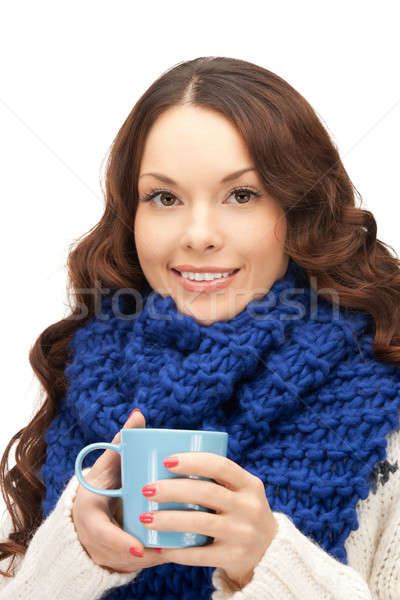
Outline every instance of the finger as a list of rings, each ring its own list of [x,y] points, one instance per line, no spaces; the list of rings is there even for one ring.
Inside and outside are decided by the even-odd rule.
[[[144,548],[141,542],[126,532],[117,525],[108,520],[102,520],[101,524],[94,525],[91,529],[92,538],[92,542],[97,544],[98,551],[102,551],[105,555],[112,553],[114,560],[126,562],[129,559],[130,549],[137,549],[137,555],[144,553]]]
[[[92,559],[98,564],[114,569],[118,571],[129,572],[135,569],[140,569],[148,565],[148,559],[151,559],[152,565],[159,564],[164,560],[161,557],[153,556],[153,553],[149,553],[138,540],[127,534],[112,523],[108,523],[102,530],[102,540],[93,546],[92,555]]]
[[[214,543],[199,547],[192,547],[181,549],[170,548],[162,549],[162,554],[165,561],[188,566],[218,566],[218,561],[213,557],[216,557],[220,551],[220,542],[214,542]]]
[[[110,450],[105,450],[96,463],[94,464],[101,469],[106,471],[118,468],[120,460],[118,453]],[[145,418],[139,409],[135,409],[124,424],[123,429],[145,428],[146,424]],[[114,437],[111,443],[116,444],[120,443],[120,431]]]
[[[165,560],[158,555],[154,556],[155,553],[146,551],[140,541],[127,533],[97,512],[95,518],[92,512],[92,517],[86,520],[85,534],[81,534],[81,539],[93,560],[97,564],[120,571],[127,572],[144,567],[161,563]]]
[[[222,538],[226,532],[226,526],[227,522],[224,516],[206,512],[193,510],[186,511],[162,510],[160,511],[148,512],[140,515],[140,521],[148,530],[167,531],[172,531],[205,535],[214,538]]]
[[[123,427],[123,429],[138,428],[146,428],[146,423],[145,419],[143,415],[139,409],[134,409],[128,418]],[[120,443],[120,432],[118,431],[111,443]]]
[[[197,479],[181,478],[179,479],[166,479],[155,482],[145,486],[142,490],[143,495],[150,500],[158,503],[169,502],[176,502],[190,504],[197,504],[218,512],[224,512],[228,506],[234,508],[235,500],[235,493],[223,486],[216,483]]]
[[[187,452],[174,455],[164,459],[164,465],[173,472],[180,475],[194,475],[211,479],[231,490],[236,491],[253,484],[257,478],[229,459],[212,453],[194,452]]]

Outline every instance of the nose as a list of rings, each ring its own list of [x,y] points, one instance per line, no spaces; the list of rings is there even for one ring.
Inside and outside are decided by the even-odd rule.
[[[197,202],[188,211],[186,218],[183,224],[183,233],[181,239],[181,245],[186,249],[191,249],[197,252],[213,251],[220,249],[223,244],[223,226],[218,218],[215,210],[204,202]]]

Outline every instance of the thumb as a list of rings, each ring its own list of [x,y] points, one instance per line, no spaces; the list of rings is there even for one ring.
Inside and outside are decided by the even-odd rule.
[[[124,425],[123,429],[132,428],[145,428],[146,426],[146,421],[144,416],[139,409],[134,409],[128,419]]]
[[[146,428],[146,423],[145,419],[143,415],[139,409],[134,409],[128,418],[123,427],[123,429],[140,428]],[[114,437],[112,441],[113,444],[118,444],[120,441],[120,431]]]
[[[111,450],[105,450],[96,462],[97,466],[103,469],[108,469],[119,468],[120,463],[120,459],[119,455],[115,452]],[[139,409],[134,409],[128,419],[124,424],[123,429],[140,428],[145,428],[146,424],[145,418]],[[114,444],[120,444],[120,431],[114,437],[111,443]]]

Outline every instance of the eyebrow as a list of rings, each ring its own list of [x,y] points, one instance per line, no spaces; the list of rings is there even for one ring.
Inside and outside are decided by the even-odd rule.
[[[221,180],[220,184],[236,179],[245,173],[249,171],[255,171],[256,169],[252,167],[248,168],[245,168],[230,174]],[[159,180],[170,185],[178,185],[175,181],[169,178],[164,175],[156,173],[147,173],[139,175],[139,179],[146,176],[150,176],[154,177]]]

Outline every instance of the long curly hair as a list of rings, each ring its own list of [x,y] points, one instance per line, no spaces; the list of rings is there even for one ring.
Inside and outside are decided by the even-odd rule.
[[[15,556],[24,554],[31,538],[43,518],[41,506],[45,491],[40,472],[46,457],[45,434],[66,392],[65,367],[68,357],[68,345],[77,328],[82,327],[95,312],[97,299],[93,291],[100,285],[104,288],[142,290],[146,282],[137,257],[133,234],[136,209],[139,169],[147,134],[158,117],[170,107],[189,103],[196,106],[210,108],[229,118],[245,142],[265,189],[283,208],[287,222],[286,252],[305,271],[310,285],[317,280],[323,297],[328,287],[335,290],[341,307],[372,314],[374,325],[374,352],[377,359],[400,365],[400,278],[399,261],[392,249],[376,238],[377,229],[373,214],[361,208],[361,198],[348,176],[333,142],[310,104],[282,78],[263,68],[245,61],[224,57],[202,57],[178,64],[161,75],[140,98],[123,124],[109,151],[105,172],[105,210],[100,222],[71,247],[67,262],[71,303],[69,316],[43,330],[30,352],[30,363],[43,388],[43,403],[31,422],[11,439],[1,462],[2,492],[12,520],[12,531],[7,542],[0,544],[0,559],[9,558],[9,568],[2,573],[10,576]],[[15,466],[9,469],[9,458],[15,444]]]

